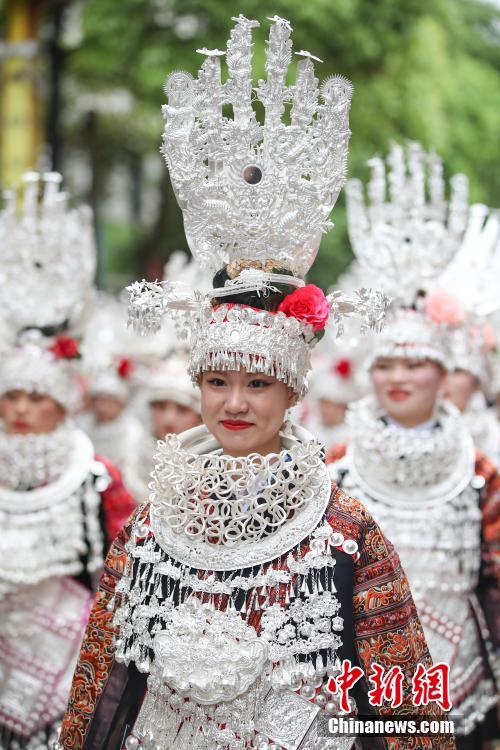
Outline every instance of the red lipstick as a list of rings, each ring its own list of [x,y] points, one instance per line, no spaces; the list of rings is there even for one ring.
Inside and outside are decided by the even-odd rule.
[[[224,428],[235,431],[247,429],[253,426],[253,423],[248,422],[241,420],[221,420],[221,423]]]
[[[15,420],[14,423],[14,429],[19,430],[25,430],[29,428],[29,423],[25,421],[21,420]]]
[[[410,395],[411,394],[407,391],[402,389],[393,389],[388,392],[389,397],[393,400],[396,401],[402,401],[407,399]]]

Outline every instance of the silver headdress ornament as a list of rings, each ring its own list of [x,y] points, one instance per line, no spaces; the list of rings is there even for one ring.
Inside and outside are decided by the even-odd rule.
[[[350,82],[338,75],[328,79],[319,87],[314,71],[313,57],[308,53],[300,51],[295,85],[286,85],[286,74],[292,59],[291,25],[285,19],[273,17],[266,54],[267,80],[260,80],[254,90],[252,82],[252,30],[260,24],[240,15],[231,33],[226,52],[197,50],[206,57],[197,80],[185,72],[173,72],[164,85],[169,100],[163,111],[166,123],[163,138],[163,151],[177,198],[183,212],[186,237],[194,258],[214,273],[233,259],[273,260],[302,277],[315,261],[322,234],[332,228],[329,217],[345,181],[349,138],[348,115],[353,88]],[[253,105],[255,99],[264,106],[265,122],[259,125]],[[221,83],[221,57],[225,53],[229,77],[225,83]],[[234,119],[223,116],[223,105],[232,105]],[[289,126],[282,119],[288,107],[290,119]]]
[[[446,201],[442,162],[435,153],[425,153],[419,143],[410,142],[406,149],[393,143],[386,161],[379,157],[372,158],[368,163],[372,171],[367,191],[369,201],[365,204],[362,182],[356,179],[349,180],[346,187],[349,235],[354,253],[364,271],[378,279],[384,290],[404,306],[411,306],[415,301],[417,293],[435,285],[435,279],[451,262],[460,248],[467,224],[468,208],[468,182],[464,175],[458,174],[450,179],[450,199]]]
[[[164,86],[169,100],[163,109],[165,120],[163,151],[183,217],[187,240],[195,259],[212,273],[227,270],[225,286],[204,294],[179,285],[142,282],[130,286],[130,322],[142,332],[157,331],[166,312],[190,335],[191,354],[190,373],[194,381],[204,369],[246,369],[279,377],[303,396],[310,359],[310,348],[316,343],[318,326],[279,311],[269,312],[240,304],[227,306],[223,298],[253,291],[264,296],[278,292],[281,284],[289,285],[299,292],[305,285],[303,278],[316,257],[322,235],[332,227],[329,216],[345,180],[349,136],[348,115],[353,86],[343,78],[335,75],[320,86],[314,75],[313,55],[300,51],[295,85],[286,84],[286,74],[292,58],[291,25],[284,18],[272,17],[265,65],[267,79],[252,85],[252,29],[260,24],[239,15],[224,53],[217,50],[197,50],[206,57],[197,79],[184,72],[171,73]],[[321,303],[339,327],[343,317],[357,315],[368,328],[380,325],[389,301],[377,291],[363,289],[349,296],[336,291]],[[258,123],[253,105],[256,99],[264,106],[264,124]],[[221,81],[221,57],[226,54],[229,79]],[[222,113],[225,106],[232,105],[233,120]],[[282,119],[288,106],[290,125]]]
[[[451,336],[451,347],[454,368],[466,370],[474,375],[486,386],[491,377],[491,351],[495,345],[495,333],[492,324],[500,309],[499,281],[500,275],[500,210],[491,210],[481,204],[473,204],[470,209],[468,224],[463,242],[453,261],[442,276],[436,280],[436,288],[450,292],[460,309],[461,316]]]
[[[21,334],[16,345],[3,353],[0,365],[0,395],[17,390],[48,395],[61,405],[70,414],[76,413],[81,404],[82,394],[74,359],[59,355],[58,350],[61,346],[61,340],[45,338],[39,331],[31,330]],[[71,347],[77,347],[77,341],[62,336],[62,347],[65,342]]]
[[[372,173],[367,188],[368,202],[365,201],[362,183],[358,180],[349,180],[346,187],[349,236],[360,273],[376,279],[384,290],[394,298],[394,304],[383,332],[374,342],[371,361],[379,357],[422,359],[431,359],[448,368],[451,364],[448,335],[450,322],[434,314],[435,300],[421,296],[435,287],[436,279],[451,263],[460,249],[467,225],[468,213],[468,184],[465,175],[456,175],[450,179],[450,197],[447,201],[442,162],[434,152],[425,153],[420,143],[409,142],[406,149],[393,143],[386,161],[376,156],[368,162]]]
[[[14,191],[5,192],[5,204],[0,216],[0,311],[18,330],[28,327],[57,326],[69,320],[76,321],[82,313],[95,273],[96,258],[91,211],[86,207],[70,209],[67,204],[68,195],[60,191],[62,176],[55,172],[44,174],[31,172],[24,175],[21,214],[17,211],[19,195]]]

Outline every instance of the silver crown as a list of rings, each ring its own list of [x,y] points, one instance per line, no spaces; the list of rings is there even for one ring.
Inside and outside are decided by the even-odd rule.
[[[260,25],[240,14],[231,33],[226,53],[215,50],[197,50],[206,57],[196,80],[187,72],[173,72],[164,84],[169,103],[162,108],[166,123],[163,138],[163,151],[177,199],[183,212],[186,237],[193,254],[200,264],[214,272],[233,259],[272,260],[302,277],[315,260],[322,235],[332,227],[329,217],[345,180],[349,137],[348,115],[352,93],[351,82],[337,75],[319,84],[314,72],[313,55],[300,50],[295,85],[286,84],[287,71],[292,58],[291,25],[280,17],[272,17],[265,64],[267,79],[259,81],[255,90],[252,83],[252,29]],[[258,123],[253,105],[256,100],[262,104],[265,115],[264,124]],[[221,82],[221,57],[226,54],[228,80]],[[223,107],[232,105],[234,118],[225,117]],[[289,114],[289,125],[283,118]]]
[[[372,338],[372,347],[366,362],[367,366],[371,367],[378,358],[398,358],[420,360],[429,359],[440,364],[446,369],[450,369],[451,363],[449,332],[448,328],[433,321],[420,310],[394,308],[389,314],[385,325],[382,331]]]
[[[187,239],[196,261],[213,272],[227,266],[228,277],[224,286],[202,294],[181,284],[141,282],[130,286],[129,323],[143,333],[160,330],[163,317],[173,318],[182,334],[189,336],[191,353],[189,371],[195,382],[201,372],[212,369],[233,370],[242,367],[251,372],[265,372],[291,385],[300,396],[306,392],[311,349],[318,339],[306,316],[300,320],[282,311],[270,313],[243,305],[224,305],[224,298],[253,291],[263,295],[278,291],[281,284],[299,289],[306,285],[302,277],[316,258],[322,233],[331,228],[329,216],[344,182],[349,135],[348,116],[352,87],[344,78],[333,77],[318,87],[311,55],[301,50],[295,86],[285,84],[292,53],[289,22],[275,16],[272,21],[266,57],[267,78],[252,89],[251,68],[252,29],[258,24],[239,15],[227,47],[228,81],[221,83],[220,51],[200,50],[207,57],[196,81],[186,73],[173,73],[166,81],[168,105],[163,108],[166,121],[163,150],[184,219]],[[337,290],[323,300],[327,315],[341,333],[343,318],[360,317],[364,328],[381,326],[389,300],[376,290],[361,289],[348,296]],[[265,121],[259,125],[252,105],[256,98],[264,107]],[[223,105],[233,105],[234,120],[223,116]],[[282,119],[289,104],[290,125]]]
[[[91,210],[86,207],[70,209],[67,204],[67,194],[60,191],[62,176],[57,173],[39,174],[32,171],[23,177],[23,201],[21,215],[17,211],[18,196],[14,190],[5,194],[6,202],[0,214],[0,312],[17,329],[58,325],[69,319],[76,320],[82,312],[94,278],[96,259]]]
[[[377,156],[368,162],[373,174],[367,186],[368,202],[365,203],[362,183],[358,180],[349,180],[346,189],[349,234],[353,250],[363,270],[375,278],[384,290],[403,304],[410,305],[414,302],[417,292],[435,285],[436,276],[442,273],[454,257],[460,247],[467,224],[468,210],[468,182],[464,175],[456,175],[450,179],[450,199],[446,201],[442,162],[435,153],[426,154],[419,143],[409,143],[406,152],[400,145],[392,145],[386,162]]]
[[[463,242],[451,263],[440,278],[435,283],[437,288],[449,290],[459,301],[467,315],[477,319],[497,312],[500,308],[499,282],[500,274],[500,211],[492,210],[481,204],[475,204],[470,207],[469,218]]]
[[[450,335],[454,369],[463,369],[473,374],[485,385],[491,376],[491,349],[494,343],[487,340],[488,323],[493,322],[500,308],[500,298],[498,286],[500,275],[500,211],[492,210],[481,204],[475,204],[470,207],[468,223],[463,242],[452,262],[441,277],[436,280],[436,288],[449,291],[457,301],[463,313],[463,318]]]

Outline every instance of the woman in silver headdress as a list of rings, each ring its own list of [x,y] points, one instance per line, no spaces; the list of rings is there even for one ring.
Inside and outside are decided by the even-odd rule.
[[[0,234],[2,238],[2,278],[0,282],[0,310],[5,326],[0,371],[0,747],[4,750],[40,750],[56,732],[66,704],[72,675],[92,599],[111,542],[136,505],[112,463],[95,455],[91,441],[73,422],[79,401],[80,387],[75,364],[80,352],[78,342],[62,331],[91,282],[91,226],[78,211],[67,211],[57,188],[61,176],[28,174],[25,190],[25,214],[17,216],[15,197],[0,218]],[[9,334],[25,329],[11,345],[7,345]],[[37,203],[39,183],[44,187],[42,204]]]
[[[348,445],[334,447],[328,458],[333,479],[346,491],[359,497],[397,548],[411,585],[433,660],[450,666],[450,686],[458,748],[474,749],[496,733],[495,711],[498,695],[494,644],[500,637],[498,596],[500,577],[500,479],[490,460],[475,452],[472,438],[458,410],[441,396],[447,371],[457,365],[456,352],[451,345],[463,320],[459,304],[443,290],[424,291],[432,286],[460,248],[467,221],[466,189],[463,176],[453,178],[450,205],[445,202],[440,163],[435,155],[425,156],[417,144],[409,144],[407,160],[401,147],[393,146],[388,159],[390,196],[386,196],[383,160],[372,159],[373,177],[368,190],[373,204],[366,213],[359,183],[353,180],[348,189],[349,220],[353,246],[366,270],[378,273],[396,299],[392,316],[379,337],[375,338],[368,364],[374,393],[351,407],[347,417],[351,436]],[[376,259],[370,252],[374,243],[379,247]]]
[[[286,418],[286,411],[306,392],[311,348],[324,332],[329,316],[338,322],[344,312],[360,314],[368,323],[378,323],[386,301],[368,290],[348,298],[337,291],[330,296],[302,280],[316,254],[322,232],[342,184],[347,150],[350,85],[338,76],[325,82],[319,104],[311,54],[301,51],[289,128],[280,119],[291,90],[284,83],[291,55],[290,26],[284,19],[273,18],[267,53],[268,81],[260,81],[257,95],[266,108],[265,126],[258,125],[252,108],[251,33],[256,23],[239,15],[227,46],[229,81],[220,83],[220,51],[200,50],[206,57],[197,81],[179,72],[167,79],[165,154],[184,217],[187,237],[194,254],[214,270],[214,289],[206,295],[146,282],[131,287],[131,316],[141,327],[156,329],[163,314],[172,314],[190,335],[190,375],[200,388],[203,425],[158,443],[151,496],[115,541],[92,612],[58,746],[76,748],[160,747],[164,750],[207,750],[351,748],[355,738],[329,735],[327,720],[341,710],[336,682],[350,675],[360,677],[347,708],[370,714],[366,673],[377,661],[383,670],[401,667],[401,701],[376,711],[442,716],[435,702],[416,710],[412,704],[411,675],[420,661],[424,669],[432,666],[409,588],[394,550],[359,502],[331,485],[320,442]],[[453,739],[442,735],[421,738],[421,747],[452,748]],[[236,120],[223,118],[221,104],[232,102]],[[410,747],[411,742],[401,737],[397,747]]]

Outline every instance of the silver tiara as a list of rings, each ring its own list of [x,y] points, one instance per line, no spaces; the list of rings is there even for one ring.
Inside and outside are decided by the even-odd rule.
[[[88,207],[68,208],[68,195],[60,191],[62,176],[57,173],[42,174],[31,172],[24,175],[21,196],[13,191],[4,194],[5,206],[0,212],[0,312],[15,328],[56,326],[70,319],[74,322],[82,314],[95,275],[96,255],[91,211]],[[17,211],[18,197],[23,197],[21,213]]]
[[[282,285],[294,287],[296,296],[305,285],[303,278],[316,257],[322,234],[332,227],[329,216],[345,180],[349,136],[348,115],[353,86],[342,77],[331,77],[320,86],[314,74],[313,56],[301,50],[295,85],[286,84],[287,70],[292,58],[291,25],[284,18],[272,17],[265,66],[267,78],[252,87],[252,31],[259,23],[238,16],[225,53],[215,50],[197,50],[206,57],[197,79],[184,72],[171,74],[165,84],[169,103],[163,108],[166,122],[162,147],[176,196],[183,213],[186,236],[195,260],[212,273],[225,268],[228,276],[224,286],[204,293],[181,284],[140,282],[129,287],[129,323],[144,333],[159,330],[164,316],[175,319],[179,332],[188,335],[191,353],[189,371],[195,382],[203,371],[213,369],[264,372],[289,384],[300,396],[306,392],[311,350],[318,338],[312,324],[281,311],[273,313],[224,302],[227,297],[252,292],[263,296],[281,291]],[[340,334],[344,317],[359,317],[364,327],[379,328],[389,302],[383,294],[368,288],[347,295],[338,290],[320,302]],[[253,104],[260,101],[265,114],[263,125],[258,122]],[[221,82],[221,58],[226,53],[228,80]],[[226,117],[227,107],[232,106],[233,118]]]
[[[404,305],[412,305],[419,290],[426,291],[435,285],[435,280],[450,263],[461,246],[468,220],[468,182],[464,175],[456,175],[450,179],[450,198],[446,199],[442,162],[435,153],[425,153],[420,144],[412,142],[405,149],[398,145],[392,145],[386,161],[376,156],[368,162],[372,172],[367,188],[368,199],[365,203],[363,187],[360,180],[349,180],[346,189],[349,234],[353,250],[363,271],[370,277],[377,277],[377,284]]]
[[[292,59],[291,25],[280,17],[272,17],[265,64],[267,79],[259,81],[255,89],[252,80],[252,30],[260,24],[239,15],[225,51],[202,49],[197,51],[206,57],[196,79],[186,72],[173,72],[164,84],[169,103],[163,107],[165,122],[162,148],[176,196],[183,213],[186,236],[193,255],[201,265],[215,273],[233,259],[272,260],[302,277],[311,266],[317,254],[322,234],[333,228],[329,217],[345,180],[349,137],[348,113],[353,89],[351,83],[340,76],[329,77],[320,86],[314,72],[313,55],[300,50],[295,85],[286,84],[287,71]],[[229,76],[224,83],[221,79],[221,58],[225,54]],[[254,106],[259,101],[265,114],[263,125],[258,122]],[[232,106],[233,117],[226,116]]]

